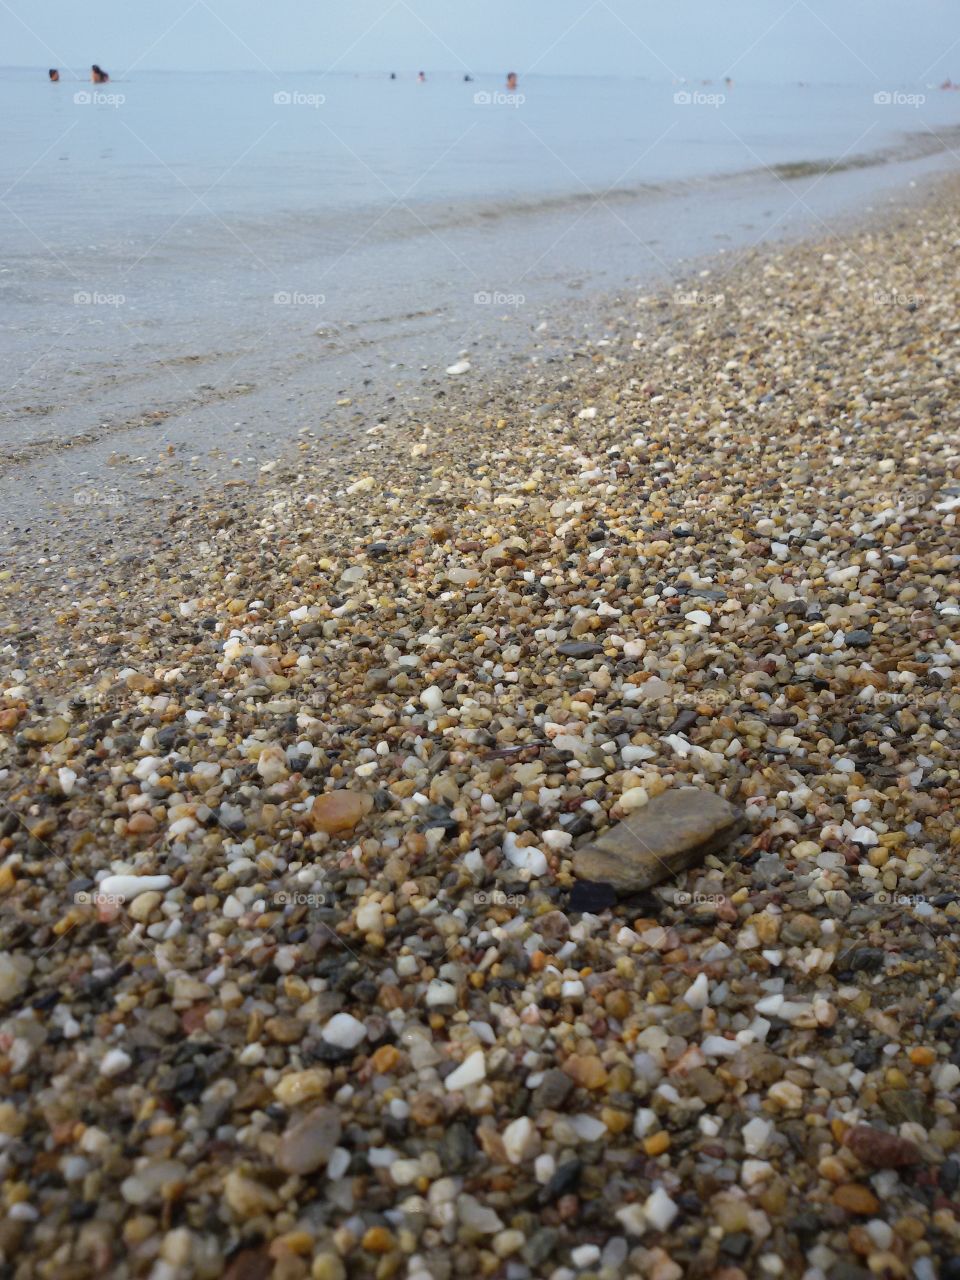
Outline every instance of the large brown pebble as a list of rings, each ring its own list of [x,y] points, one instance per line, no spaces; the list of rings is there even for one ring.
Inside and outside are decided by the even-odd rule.
[[[921,1163],[923,1159],[921,1151],[914,1143],[895,1134],[863,1125],[853,1127],[845,1136],[844,1143],[863,1164],[877,1169],[897,1169]]]
[[[372,797],[362,793],[341,790],[319,796],[314,800],[310,813],[310,819],[315,831],[335,834],[352,831],[372,807]]]
[[[680,787],[663,792],[627,819],[576,851],[573,857],[574,871],[582,879],[610,884],[616,891],[625,893],[644,890],[698,863],[727,844],[742,830],[743,822],[741,813],[718,794],[693,787]]]

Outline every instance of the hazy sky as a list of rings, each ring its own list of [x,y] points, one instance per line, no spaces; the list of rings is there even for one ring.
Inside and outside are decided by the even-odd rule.
[[[335,68],[339,70],[505,70],[524,72],[716,77],[729,73],[743,79],[851,80],[896,85],[960,75],[960,7],[955,0],[85,0],[0,0],[0,54],[5,64],[85,69],[95,60],[117,76],[147,69]]]

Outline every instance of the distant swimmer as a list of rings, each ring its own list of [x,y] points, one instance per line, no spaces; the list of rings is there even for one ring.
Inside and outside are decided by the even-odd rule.
[[[51,82],[59,82],[60,77],[58,69],[54,68],[50,68],[48,72],[48,77]]]
[[[419,83],[426,83],[426,77],[425,72],[421,70],[418,74],[417,78]]]
[[[93,83],[98,84],[107,83],[109,80],[109,74],[96,64],[93,64],[91,68],[91,79]]]
[[[506,84],[508,90],[513,91],[517,89],[518,81],[517,73],[512,71],[507,74]]]
[[[725,88],[732,89],[734,85],[734,81],[731,77],[727,76],[724,80]]]
[[[473,77],[469,74],[465,74],[463,78],[465,83],[469,83],[473,82]]]
[[[397,78],[397,76],[395,72],[391,72],[389,77],[391,81],[395,81]]]

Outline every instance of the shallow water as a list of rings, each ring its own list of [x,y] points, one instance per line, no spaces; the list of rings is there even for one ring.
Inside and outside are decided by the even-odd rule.
[[[62,499],[98,474],[111,452],[154,453],[162,449],[254,456],[278,448],[359,387],[410,391],[424,367],[434,377],[466,349],[475,366],[521,348],[552,307],[585,309],[596,294],[675,275],[698,254],[740,252],[773,236],[829,229],[839,215],[955,163],[960,95],[923,89],[889,90],[892,102],[875,101],[876,86],[671,85],[638,81],[531,77],[511,99],[496,77],[415,80],[312,75],[140,73],[100,88],[13,70],[0,74],[0,222],[0,357],[4,391],[0,427],[0,500],[19,519],[41,495]]]

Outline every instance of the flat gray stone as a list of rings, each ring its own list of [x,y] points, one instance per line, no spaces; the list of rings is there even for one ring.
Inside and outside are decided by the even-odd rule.
[[[684,786],[661,793],[627,819],[575,851],[573,856],[574,872],[582,879],[610,884],[617,892],[625,893],[645,890],[703,861],[706,856],[721,849],[743,830],[744,822],[742,813],[716,793]]]
[[[305,1175],[315,1171],[327,1163],[340,1138],[341,1132],[341,1121],[338,1111],[332,1107],[319,1107],[291,1123],[280,1139],[276,1154],[276,1163],[284,1171],[291,1174]]]
[[[602,645],[594,641],[584,640],[565,641],[557,646],[557,653],[567,657],[578,659],[595,656],[603,652]]]

